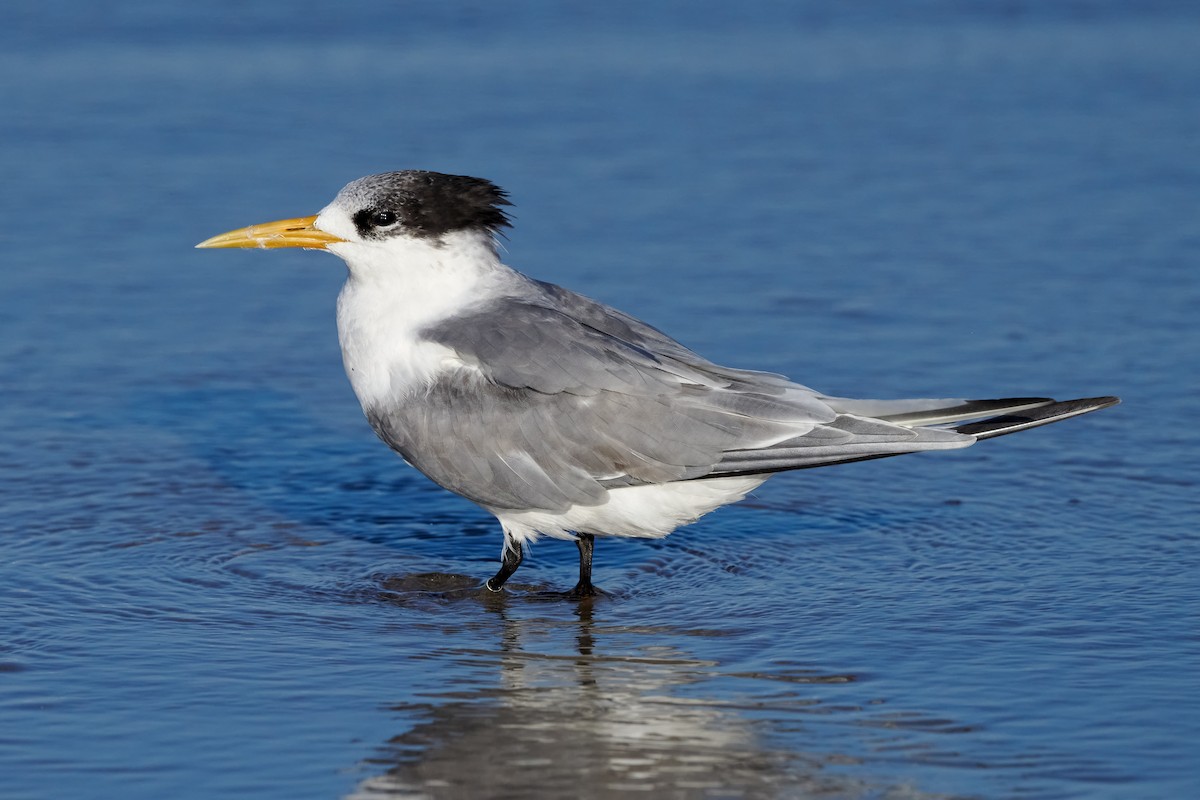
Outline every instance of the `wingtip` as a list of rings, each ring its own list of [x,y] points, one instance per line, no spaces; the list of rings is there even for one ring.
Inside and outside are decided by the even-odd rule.
[[[979,439],[990,438],[1032,428],[1100,410],[1120,403],[1120,398],[1112,395],[1055,402],[1026,411],[1013,414],[1007,414],[952,428],[957,432],[976,436]]]

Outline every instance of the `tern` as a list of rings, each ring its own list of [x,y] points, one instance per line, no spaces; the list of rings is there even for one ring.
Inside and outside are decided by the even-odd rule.
[[[553,284],[528,277],[501,262],[497,238],[510,224],[507,193],[485,179],[406,169],[351,181],[319,214],[241,228],[206,240],[198,248],[303,248],[329,251],[345,261],[349,274],[337,300],[337,325],[345,370],[373,431],[412,466],[444,488],[476,503],[497,517],[504,535],[500,569],[484,586],[498,592],[521,564],[526,544],[543,535],[577,542],[580,577],[569,597],[593,596],[592,559],[595,536],[659,538],[723,505],[740,500],[775,473],[932,450],[948,450],[1116,405],[1116,396],[1057,401],[1048,398],[863,400],[825,395],[779,375],[717,365],[631,315]]]

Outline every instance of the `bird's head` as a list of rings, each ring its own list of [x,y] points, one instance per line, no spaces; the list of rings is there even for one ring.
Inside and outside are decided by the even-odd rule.
[[[380,250],[402,249],[410,246],[439,247],[450,237],[465,234],[490,243],[510,223],[504,207],[510,205],[503,190],[485,179],[415,170],[408,170],[368,176],[349,183],[319,214],[250,226],[216,236],[196,245],[201,248],[273,248],[296,247],[331,251],[353,265],[356,260],[374,261]]]

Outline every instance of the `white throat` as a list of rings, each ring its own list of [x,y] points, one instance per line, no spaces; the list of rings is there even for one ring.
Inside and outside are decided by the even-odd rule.
[[[337,310],[339,336],[346,373],[364,409],[396,402],[428,385],[438,373],[459,363],[453,350],[420,338],[419,333],[426,327],[505,291],[505,286],[521,280],[519,275],[499,261],[492,238],[484,233],[450,233],[435,242],[403,235],[376,242],[350,241],[331,245],[327,248],[345,260],[350,274],[339,296]]]

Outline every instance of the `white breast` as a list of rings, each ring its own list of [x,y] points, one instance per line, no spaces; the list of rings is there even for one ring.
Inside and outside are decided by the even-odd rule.
[[[448,348],[418,339],[417,333],[422,322],[411,310],[403,297],[377,291],[376,287],[366,286],[352,277],[346,283],[338,298],[338,330],[345,371],[356,394],[364,408],[393,402],[430,382],[440,369],[443,360],[454,355]]]
[[[447,366],[459,363],[454,350],[422,339],[419,332],[433,323],[450,317],[501,290],[514,273],[498,261],[489,241],[475,237],[450,237],[440,247],[411,239],[396,239],[378,243],[343,243],[328,247],[346,261],[351,273],[338,298],[337,315],[339,336],[346,373],[363,408],[394,403],[429,384]]]

